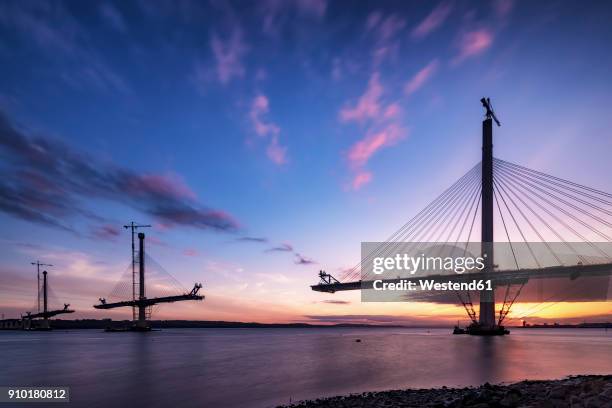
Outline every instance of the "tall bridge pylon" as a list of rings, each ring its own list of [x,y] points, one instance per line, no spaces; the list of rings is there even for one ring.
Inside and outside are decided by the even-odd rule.
[[[494,113],[489,99],[482,98],[481,101],[486,110],[486,117],[482,124],[482,172],[481,183],[482,181],[481,194],[482,207],[481,214],[481,255],[486,254],[484,271],[487,275],[493,273],[494,257],[493,249],[494,235],[494,222],[493,217],[494,213],[493,192],[493,118],[500,125]],[[482,327],[489,329],[493,329],[496,325],[495,318],[495,295],[493,290],[482,290],[480,293],[480,303],[479,322]]]

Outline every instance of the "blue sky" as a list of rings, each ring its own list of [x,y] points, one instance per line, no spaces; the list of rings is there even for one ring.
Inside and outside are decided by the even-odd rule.
[[[83,290],[82,299],[73,299],[87,316],[88,299],[106,295],[129,261],[129,236],[120,226],[132,220],[151,224],[149,253],[186,286],[203,280],[209,303],[161,310],[169,316],[287,321],[327,313],[380,313],[374,306],[356,305],[351,294],[344,295],[348,303],[332,310],[307,288],[319,268],[337,272],[358,262],[360,241],[384,239],[480,159],[481,96],[490,96],[502,122],[495,139],[495,156],[611,192],[609,153],[611,149],[609,104],[611,61],[610,5],[604,2],[420,1],[346,2],[321,0],[263,1],[251,2],[195,1],[61,2],[0,2],[0,149],[2,241],[0,279],[24,292],[11,298],[5,313],[15,313],[32,303],[26,295],[34,276],[28,262],[38,258],[56,264],[58,294],[68,298]]]

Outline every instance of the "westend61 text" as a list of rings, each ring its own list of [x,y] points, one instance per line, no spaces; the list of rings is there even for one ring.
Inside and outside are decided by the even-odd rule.
[[[382,280],[375,280],[373,283],[374,290],[381,291],[405,291],[428,290],[445,291],[449,290],[458,291],[476,290],[480,291],[485,290],[493,290],[491,280],[473,280],[469,282],[454,282],[450,281],[446,282],[436,282],[433,280],[418,280],[419,283],[405,279],[403,279],[397,282],[385,282]]]

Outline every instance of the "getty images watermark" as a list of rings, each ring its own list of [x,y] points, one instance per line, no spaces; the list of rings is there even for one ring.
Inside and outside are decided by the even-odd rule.
[[[589,243],[507,243],[482,244],[478,242],[468,242],[448,244],[415,242],[362,242],[361,290],[362,301],[373,302],[425,300],[440,303],[455,303],[458,293],[470,292],[476,297],[480,293],[510,286],[524,286],[537,281],[537,291],[524,291],[536,301],[555,294],[555,290],[565,290],[565,296],[578,300],[609,300],[612,289],[610,282],[610,272],[605,269],[612,269],[612,245],[608,243],[595,244]]]

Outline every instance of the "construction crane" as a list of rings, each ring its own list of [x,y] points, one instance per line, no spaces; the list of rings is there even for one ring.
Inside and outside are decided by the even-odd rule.
[[[484,98],[484,97],[480,100],[483,106],[486,110],[486,111],[485,115],[486,119],[493,119],[499,128],[501,125],[500,121],[497,118],[494,111],[491,103],[490,98]]]
[[[27,312],[24,320],[25,320],[24,328],[31,330],[51,330],[49,322],[49,318],[60,314],[74,313],[74,310],[69,309],[70,304],[64,303],[63,309],[53,310],[48,310],[48,290],[47,273],[46,269],[43,273],[43,311],[33,314],[31,312]],[[32,325],[32,319],[38,319],[43,318],[39,325]]]
[[[132,300],[136,301],[136,292],[137,284],[135,262],[136,264],[135,251],[135,239],[134,241],[135,231],[139,228],[149,228],[153,226],[149,225],[144,225],[138,224],[133,221],[128,224],[123,226],[126,229],[131,229],[131,241],[132,273]],[[137,316],[137,308],[133,306],[132,310],[133,320],[136,320]]]
[[[138,233],[139,245],[139,249],[138,253],[139,257],[138,264],[139,262],[139,295],[137,299],[108,303],[105,298],[99,298],[100,304],[92,306],[97,309],[112,309],[122,307],[130,307],[138,309],[138,316],[134,320],[134,325],[129,329],[136,331],[147,331],[151,330],[147,320],[147,308],[160,303],[170,303],[179,301],[194,300],[203,300],[204,296],[197,294],[202,287],[202,283],[196,283],[191,291],[188,293],[172,296],[149,298],[146,297],[145,286],[145,250],[144,245],[145,237],[145,233]]]
[[[41,307],[41,303],[40,288],[41,288],[40,283],[40,267],[43,266],[52,267],[53,265],[52,264],[48,264],[42,263],[38,260],[35,262],[31,262],[32,265],[36,265],[37,267],[37,312],[41,313],[40,312]]]

